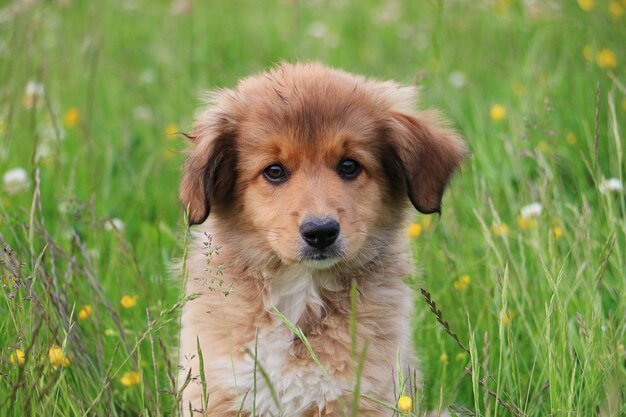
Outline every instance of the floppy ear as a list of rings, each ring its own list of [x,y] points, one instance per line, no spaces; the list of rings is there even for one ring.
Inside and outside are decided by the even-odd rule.
[[[190,225],[199,224],[205,221],[215,204],[226,204],[233,199],[233,190],[236,178],[236,172],[237,154],[235,141],[236,137],[236,131],[226,117],[217,115],[213,110],[207,110],[195,123],[192,134],[188,136],[193,143],[193,148],[189,151],[188,156],[184,164],[184,170],[180,190],[180,198],[183,205],[188,211],[188,220]]]
[[[466,146],[458,134],[451,130],[439,127],[433,114],[431,118],[427,113],[420,116],[397,112],[393,112],[388,123],[388,135],[392,149],[390,165],[397,176],[403,180],[406,191],[411,202],[418,211],[427,214],[440,212],[442,196],[446,185],[454,172],[468,153]]]

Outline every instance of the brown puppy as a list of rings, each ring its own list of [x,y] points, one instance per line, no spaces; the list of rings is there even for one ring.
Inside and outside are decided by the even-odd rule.
[[[351,413],[357,357],[367,346],[360,384],[359,416],[387,416],[393,413],[364,396],[395,404],[393,375],[398,375],[398,366],[412,366],[411,338],[412,294],[401,278],[413,271],[405,229],[414,207],[424,213],[438,212],[445,185],[468,151],[456,133],[441,126],[433,113],[415,113],[416,89],[356,76],[313,63],[305,64],[282,64],[271,71],[242,80],[235,89],[218,91],[211,96],[211,103],[196,119],[191,135],[193,146],[186,161],[180,194],[191,224],[201,224],[186,261],[188,294],[199,294],[184,306],[180,343],[181,385],[189,374],[192,379],[183,391],[183,411],[214,416],[256,416],[343,416]],[[276,316],[275,307],[303,332],[323,369],[315,363],[305,344]],[[350,330],[350,286],[358,288],[356,346],[352,342]],[[204,370],[199,369],[198,345],[203,355]]]

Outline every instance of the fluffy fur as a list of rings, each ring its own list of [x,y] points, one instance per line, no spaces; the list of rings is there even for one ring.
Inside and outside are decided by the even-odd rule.
[[[458,134],[442,126],[433,113],[415,112],[416,89],[356,76],[313,63],[305,64],[283,64],[263,74],[243,79],[236,88],[214,92],[206,109],[198,115],[191,134],[192,146],[185,164],[180,194],[191,224],[198,224],[187,261],[187,294],[198,296],[183,307],[180,343],[181,386],[190,375],[191,379],[183,392],[183,409],[186,414],[220,416],[251,415],[254,406],[258,416],[344,416],[351,411],[357,359],[352,351],[350,328],[350,289],[354,282],[358,290],[356,352],[367,351],[359,387],[362,393],[393,405],[395,368],[415,366],[411,345],[412,294],[401,278],[413,272],[405,229],[414,207],[424,213],[439,212],[443,189],[467,152]],[[312,256],[299,227],[310,218],[335,218],[341,230],[329,256]],[[327,375],[315,363],[304,344],[274,314],[275,307],[303,331]],[[358,405],[360,416],[380,416],[392,414],[363,395]],[[357,161],[362,169],[354,179],[340,175],[338,166],[346,159]],[[263,170],[279,163],[287,174],[279,184],[269,181]],[[201,383],[197,346],[202,348],[206,386]]]

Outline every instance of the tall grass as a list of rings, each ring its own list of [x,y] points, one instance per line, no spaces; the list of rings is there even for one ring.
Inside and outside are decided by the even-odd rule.
[[[412,83],[417,79],[422,88],[421,107],[437,107],[454,121],[471,146],[472,156],[447,192],[441,218],[415,217],[413,252],[422,273],[407,279],[417,293],[414,338],[423,368],[423,393],[406,388],[417,403],[414,414],[448,407],[460,416],[626,415],[626,258],[626,202],[623,191],[606,191],[606,180],[613,177],[623,184],[626,110],[626,18],[624,1],[560,2],[365,1],[173,2],[138,0],[92,2],[60,1],[11,1],[0,5],[0,173],[23,167],[29,183],[0,189],[0,275],[3,287],[0,314],[0,414],[10,416],[177,415],[180,399],[175,358],[182,283],[168,270],[172,261],[183,256],[186,231],[177,193],[184,139],[172,132],[188,130],[202,90],[235,84],[236,80],[281,60],[314,59],[355,72]],[[543,209],[535,218],[519,218],[521,208],[536,201]],[[52,346],[60,347],[69,364],[54,367],[49,353]],[[505,114],[489,114],[497,104]],[[124,295],[137,302],[120,302]]]

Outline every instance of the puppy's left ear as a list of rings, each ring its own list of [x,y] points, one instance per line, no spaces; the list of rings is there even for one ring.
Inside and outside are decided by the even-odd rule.
[[[427,113],[416,115],[394,112],[388,121],[387,130],[392,151],[388,161],[392,171],[403,180],[406,192],[411,202],[418,211],[427,214],[440,212],[442,196],[446,185],[463,160],[468,154],[468,149],[458,134],[452,130],[441,127],[435,115]]]

